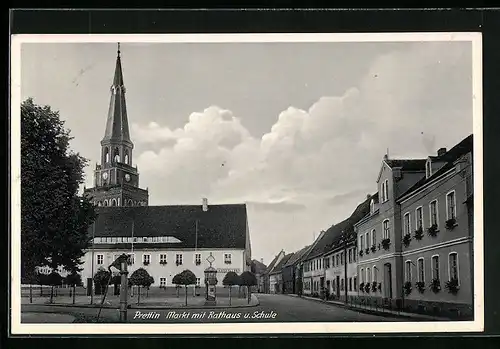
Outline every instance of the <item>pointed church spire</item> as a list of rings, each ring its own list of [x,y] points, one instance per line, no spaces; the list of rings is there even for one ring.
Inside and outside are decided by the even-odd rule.
[[[110,142],[119,143],[125,143],[130,146],[133,146],[130,139],[125,96],[126,91],[124,86],[121,59],[120,43],[118,43],[117,55],[113,83],[111,87],[111,95],[105,134],[101,144]]]

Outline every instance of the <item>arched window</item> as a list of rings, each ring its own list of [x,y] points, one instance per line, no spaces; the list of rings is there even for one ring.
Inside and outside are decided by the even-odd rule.
[[[100,201],[98,201],[98,206],[102,206],[102,202]]]
[[[109,163],[109,150],[106,146],[105,151],[105,163]]]
[[[111,206],[117,206],[117,202],[116,199],[112,199],[111,204]]]
[[[108,206],[108,201],[106,200],[103,201],[103,206]]]
[[[129,154],[128,150],[125,150],[125,154],[124,159],[125,164],[128,164],[129,166]]]
[[[120,156],[119,149],[117,148],[115,148],[113,154],[113,158],[115,162],[120,162]]]
[[[128,201],[128,206],[133,206],[133,202],[130,198]]]

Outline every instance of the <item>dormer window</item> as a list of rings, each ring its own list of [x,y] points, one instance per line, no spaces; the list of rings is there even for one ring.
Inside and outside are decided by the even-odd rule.
[[[387,201],[388,199],[388,181],[387,179],[382,182],[380,193],[381,200],[380,202],[382,203]]]
[[[432,176],[432,164],[429,158],[426,163],[426,178],[430,178],[428,177]]]
[[[375,204],[373,198],[370,203],[370,213],[373,214],[374,212]]]

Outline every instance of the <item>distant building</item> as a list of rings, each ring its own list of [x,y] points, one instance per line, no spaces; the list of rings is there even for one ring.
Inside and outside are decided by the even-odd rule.
[[[264,285],[264,293],[270,293],[271,287],[270,273],[272,272],[274,268],[285,255],[285,251],[281,250],[270,263],[263,275]]]
[[[298,286],[296,281],[300,263],[302,258],[307,252],[311,246],[306,246],[292,255],[284,265],[282,269],[283,287],[283,293],[288,294],[298,294]]]
[[[264,274],[267,268],[268,267],[264,264],[262,258],[261,261],[253,260],[252,261],[251,270],[255,275],[257,280],[257,284],[255,288],[257,292],[262,293],[260,292],[264,292]]]
[[[283,268],[285,264],[293,255],[293,253],[284,255],[281,259],[274,267],[269,273],[270,283],[270,293],[280,293],[280,294],[284,293]]]

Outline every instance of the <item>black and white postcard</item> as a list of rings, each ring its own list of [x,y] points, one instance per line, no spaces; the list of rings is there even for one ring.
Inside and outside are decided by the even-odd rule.
[[[480,33],[389,33],[381,34],[59,35],[12,35],[11,78],[11,328],[13,334],[139,334],[471,332],[483,330],[482,50]]]

